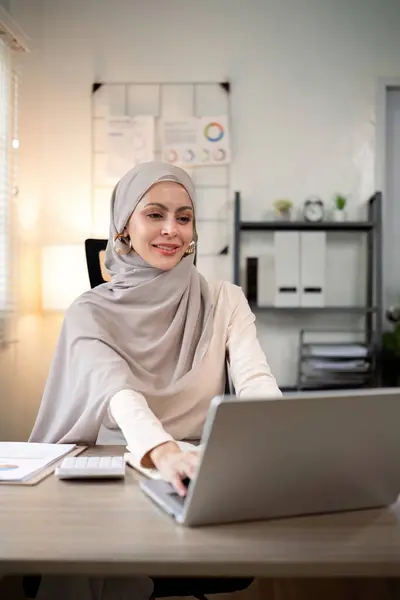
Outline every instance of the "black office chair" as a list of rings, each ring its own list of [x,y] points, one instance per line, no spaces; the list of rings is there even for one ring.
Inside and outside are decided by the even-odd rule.
[[[85,240],[85,247],[86,261],[91,289],[106,282],[106,280],[103,276],[101,254],[105,251],[107,244],[107,239],[98,239],[90,238]]]
[[[250,578],[224,578],[214,577],[198,578],[152,577],[154,588],[152,598],[157,599],[172,597],[192,597],[198,600],[207,600],[207,596],[217,594],[239,592],[249,587],[254,580]],[[105,282],[101,265],[101,253],[106,249],[107,239],[86,239],[85,244],[86,258],[90,284],[92,288]],[[35,599],[40,586],[41,576],[35,575],[23,576],[23,589],[27,598]],[[225,394],[234,394],[234,389],[229,374],[229,368],[226,360],[225,371]]]

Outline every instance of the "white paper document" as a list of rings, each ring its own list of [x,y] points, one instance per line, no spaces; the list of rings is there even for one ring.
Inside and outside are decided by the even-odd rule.
[[[178,165],[182,167],[187,166],[193,166],[198,163],[197,148],[197,138],[198,130],[197,119],[194,117],[188,117],[184,119],[176,119],[172,120],[166,119],[162,120],[161,125],[161,142],[163,159],[167,162]]]
[[[190,117],[175,120],[165,119],[161,120],[161,146],[163,159],[167,162],[178,165],[184,168],[199,166],[225,165],[230,163],[231,157],[229,126],[229,121],[227,115],[221,115],[216,117]]]
[[[365,345],[354,343],[356,344],[326,344],[312,343],[307,345],[307,354],[317,357],[346,358],[365,358],[368,354],[368,349]]]
[[[138,117],[123,116],[117,117],[108,117],[107,126],[106,151],[107,155],[105,181],[108,185],[113,185],[131,169],[139,163],[150,161],[154,159],[154,117],[150,116],[136,116]]]
[[[52,444],[40,443],[0,442],[0,482],[24,481],[41,471],[68,453],[75,448],[75,444]]]

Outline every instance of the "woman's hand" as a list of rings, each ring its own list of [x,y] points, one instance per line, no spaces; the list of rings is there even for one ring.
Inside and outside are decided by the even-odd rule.
[[[150,453],[150,458],[163,479],[171,483],[177,492],[182,497],[186,495],[186,487],[182,481],[186,478],[193,478],[196,472],[199,457],[197,452],[193,452],[181,451],[178,445],[174,442],[168,442],[153,449]]]

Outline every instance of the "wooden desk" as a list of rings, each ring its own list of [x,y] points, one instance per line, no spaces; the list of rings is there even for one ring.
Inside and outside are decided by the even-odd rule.
[[[0,486],[0,573],[56,573],[116,575],[138,574],[190,576],[320,577],[400,577],[400,537],[399,514],[394,510],[376,510],[333,515],[191,529],[177,525],[142,493],[137,484],[138,476],[129,468],[125,482],[62,482],[51,476],[35,487]],[[91,454],[120,454],[124,448],[107,446],[90,449]]]

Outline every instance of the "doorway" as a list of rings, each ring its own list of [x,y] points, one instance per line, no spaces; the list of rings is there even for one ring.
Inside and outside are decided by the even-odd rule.
[[[383,304],[384,310],[393,305],[400,305],[400,183],[400,80],[379,81],[376,126],[376,188],[383,192],[382,221],[383,289]]]

